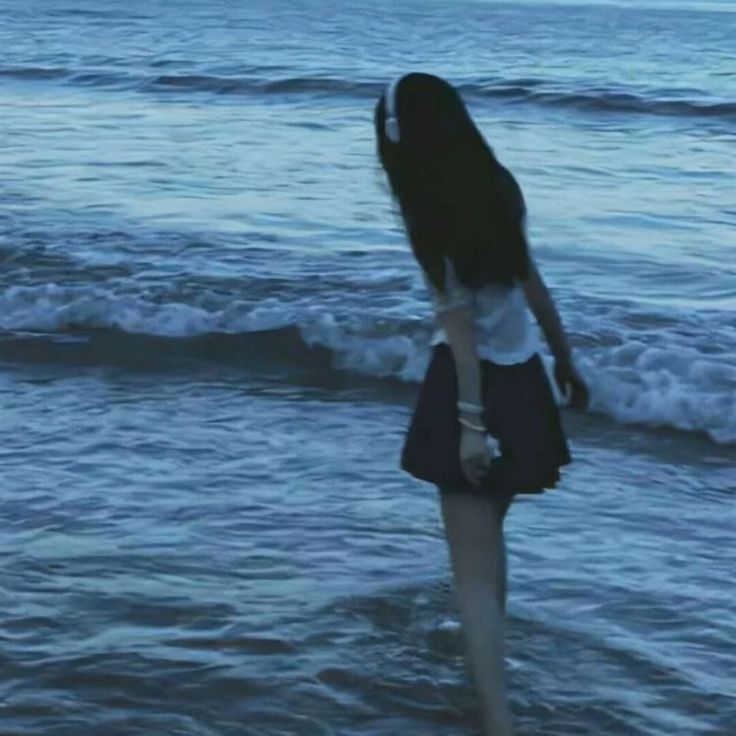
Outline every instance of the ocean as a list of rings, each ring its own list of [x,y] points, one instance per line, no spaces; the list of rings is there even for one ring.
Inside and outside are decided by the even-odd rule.
[[[512,170],[526,194],[531,246],[560,310],[593,401],[586,415],[564,414],[574,458],[557,490],[515,503],[508,520],[510,583],[508,651],[511,705],[519,735],[722,736],[736,735],[736,236],[736,4],[729,0],[549,3],[415,0],[128,0],[0,0],[0,733],[4,736],[474,735],[478,730],[435,491],[398,470],[401,442],[429,353],[430,306],[374,153],[373,103],[397,72],[436,72],[456,84],[499,159]]]

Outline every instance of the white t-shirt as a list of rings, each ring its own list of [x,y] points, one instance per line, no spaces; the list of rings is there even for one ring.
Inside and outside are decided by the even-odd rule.
[[[444,292],[439,292],[427,278],[427,283],[437,315],[457,307],[472,307],[475,317],[478,357],[500,364],[507,365],[522,363],[530,359],[539,349],[538,337],[529,317],[528,306],[524,292],[519,285],[511,286],[496,284],[487,284],[477,289],[470,289],[460,282],[451,261],[445,257],[446,279]],[[434,345],[448,342],[444,329],[438,325],[430,342]]]

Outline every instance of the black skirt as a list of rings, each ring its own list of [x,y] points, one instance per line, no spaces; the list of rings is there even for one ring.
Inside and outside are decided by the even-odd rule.
[[[561,425],[559,412],[541,359],[538,354],[521,364],[503,365],[482,360],[482,400],[485,411],[482,419],[489,432],[499,443],[499,454],[491,461],[489,470],[481,486],[471,485],[463,475],[459,458],[460,428],[457,405],[458,396],[454,361],[449,345],[441,344],[435,347],[406,437],[401,458],[401,467],[415,477],[435,484],[443,491],[504,494],[537,493],[554,487],[560,478],[559,468],[572,461]]]

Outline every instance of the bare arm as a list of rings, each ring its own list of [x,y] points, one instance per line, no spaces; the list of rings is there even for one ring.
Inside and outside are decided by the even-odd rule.
[[[533,260],[530,257],[529,278],[522,284],[530,308],[534,315],[548,343],[553,356],[558,363],[572,363],[572,357],[560,316],[547,287]]]
[[[432,298],[439,326],[444,330],[453,355],[457,376],[459,401],[475,405],[481,405],[481,388],[480,369],[476,338],[475,321],[475,300],[473,292],[458,280],[454,267],[450,260],[445,257],[445,288],[440,292],[427,279],[427,284]]]
[[[574,408],[583,409],[587,407],[589,396],[587,387],[575,367],[572,355],[560,316],[548,289],[533,260],[530,258],[529,276],[523,285],[528,303],[543,333],[555,360],[555,378],[563,393],[569,396],[571,404]]]
[[[475,406],[480,410],[482,402],[480,360],[477,351],[473,306],[458,306],[438,312],[438,320],[446,335],[452,352],[456,370],[458,397],[459,402]],[[460,460],[465,476],[473,483],[480,483],[487,468],[489,458],[485,432],[480,411],[467,411],[459,409],[460,427]],[[474,429],[469,424],[479,428]]]
[[[480,364],[477,352],[476,337],[472,306],[455,308],[440,312],[437,319],[445,332],[454,358],[457,377],[459,401],[479,406],[481,402],[481,389]]]

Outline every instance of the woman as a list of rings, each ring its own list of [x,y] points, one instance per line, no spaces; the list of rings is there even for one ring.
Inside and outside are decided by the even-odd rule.
[[[525,207],[521,191],[511,173],[500,164],[478,130],[455,89],[444,80],[428,74],[412,73],[395,80],[376,104],[375,120],[378,154],[403,218],[412,250],[424,274],[435,307],[437,323],[432,356],[402,452],[402,467],[416,477],[433,483],[439,488],[444,522],[469,658],[480,700],[486,735],[503,736],[511,733],[503,661],[506,572],[503,519],[516,493],[539,493],[556,485],[560,468],[571,460],[527,308],[532,310],[555,358],[555,379],[574,408],[587,407],[588,389],[576,370],[556,308],[530,254],[524,230]]]

